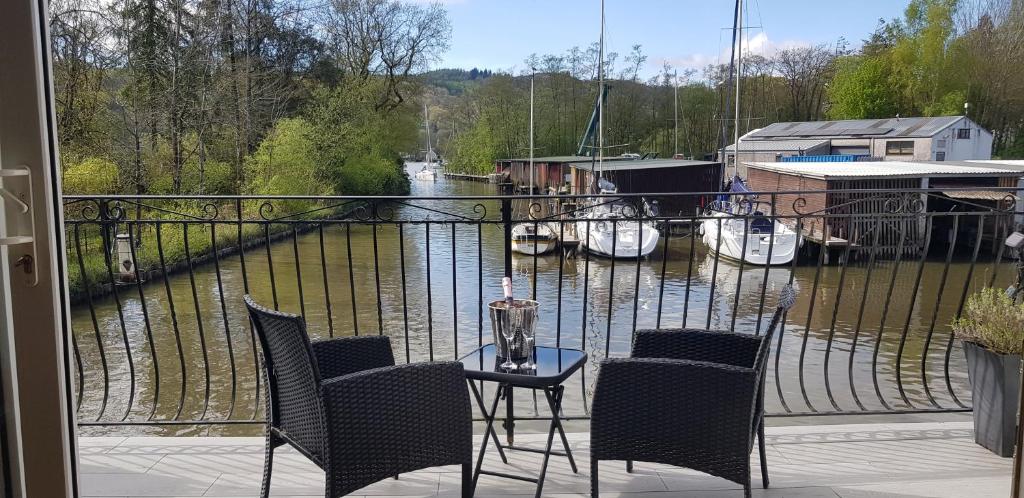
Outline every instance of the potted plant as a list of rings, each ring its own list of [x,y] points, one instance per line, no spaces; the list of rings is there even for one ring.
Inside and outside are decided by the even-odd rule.
[[[952,325],[955,336],[962,340],[968,367],[968,374],[972,389],[973,415],[975,439],[978,444],[1003,457],[1012,457],[1016,430],[1016,413],[1019,401],[1022,342],[1024,338],[1024,304],[1019,304],[1005,292],[992,288],[986,288],[971,296],[967,302],[960,318],[954,321]]]

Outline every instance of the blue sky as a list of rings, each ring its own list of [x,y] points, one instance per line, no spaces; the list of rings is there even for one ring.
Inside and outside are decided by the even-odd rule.
[[[597,40],[599,33],[599,0],[442,0],[448,9],[453,28],[451,48],[435,67],[487,68],[518,71],[524,68],[523,60],[532,53],[561,53],[573,46],[584,47]],[[607,43],[610,50],[625,55],[633,44],[641,44],[648,58],[645,76],[655,75],[665,60],[680,69],[685,67],[702,68],[709,63],[718,62],[721,53],[727,52],[730,43],[728,29],[732,26],[733,0],[606,0]],[[908,2],[902,0],[748,0],[748,23],[756,26],[748,34],[755,53],[767,54],[789,46],[823,43],[833,44],[844,36],[855,48],[875,27],[879,18],[899,17]]]

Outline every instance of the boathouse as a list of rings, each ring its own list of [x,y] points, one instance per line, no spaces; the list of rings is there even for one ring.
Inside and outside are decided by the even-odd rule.
[[[744,163],[751,161],[773,162],[787,157],[830,155],[856,156],[861,159],[892,161],[949,161],[986,160],[991,158],[993,134],[966,116],[941,116],[937,117],[901,117],[878,119],[801,122],[780,122],[749,132],[740,139],[740,175],[745,176]],[[732,172],[736,151],[734,143],[726,148],[726,162]]]
[[[808,241],[827,247],[844,246],[864,247],[873,243],[872,227],[881,227],[879,246],[883,254],[918,254],[925,246],[928,235],[927,216],[902,216],[899,223],[877,224],[876,216],[897,213],[971,211],[987,207],[995,210],[1008,209],[1008,192],[991,190],[992,187],[1016,187],[1023,173],[1017,169],[963,162],[920,162],[874,161],[841,163],[803,162],[746,162],[748,187],[757,192],[777,192],[775,202],[777,215],[793,217],[785,221],[794,225],[799,217],[802,231]],[[1013,216],[992,216],[985,220],[983,230],[989,240],[1013,221]],[[952,227],[947,226],[932,226],[931,237],[947,237]],[[927,193],[906,193],[915,189],[935,189]],[[869,193],[852,193],[856,188],[877,191]],[[977,228],[966,224],[961,234]]]
[[[549,156],[533,158],[534,171],[533,186],[537,192],[543,193],[563,191],[569,182],[569,174],[573,166],[588,167],[597,159],[587,156]],[[529,192],[530,175],[530,159],[526,158],[498,159],[495,165],[495,173],[503,176],[514,185],[517,191]],[[611,162],[627,159],[620,157],[604,158],[605,165]]]
[[[718,191],[721,184],[721,164],[716,162],[673,159],[634,159],[626,160],[605,161],[603,165],[603,177],[615,184],[620,193],[705,193]],[[711,201],[700,194],[692,196],[676,196],[669,198],[661,198],[661,214],[665,216],[691,216],[698,213],[698,208]],[[588,163],[570,163],[569,182],[573,193],[584,194],[590,192],[595,180],[596,167]]]

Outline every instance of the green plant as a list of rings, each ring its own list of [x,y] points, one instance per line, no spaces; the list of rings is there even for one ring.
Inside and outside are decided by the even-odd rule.
[[[986,288],[970,296],[960,318],[952,323],[954,334],[963,341],[976,343],[997,353],[1006,354],[1021,354],[1024,335],[1024,304],[1017,304],[1003,291],[993,288]]]
[[[116,193],[119,180],[117,165],[111,161],[103,158],[92,157],[66,167],[63,173],[63,191],[67,194],[107,194]]]

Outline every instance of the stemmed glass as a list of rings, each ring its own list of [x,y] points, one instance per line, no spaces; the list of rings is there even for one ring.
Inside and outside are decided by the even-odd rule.
[[[501,332],[506,341],[506,357],[505,362],[500,365],[500,368],[507,370],[515,370],[519,367],[512,359],[513,353],[515,346],[514,340],[517,334],[517,330],[522,326],[523,309],[510,304],[507,308],[505,320]]]
[[[525,362],[520,367],[525,370],[534,370],[538,367],[535,362],[535,347],[534,349],[535,337],[531,327],[525,325],[522,331],[524,331],[523,335],[524,343],[526,348],[527,358]]]

